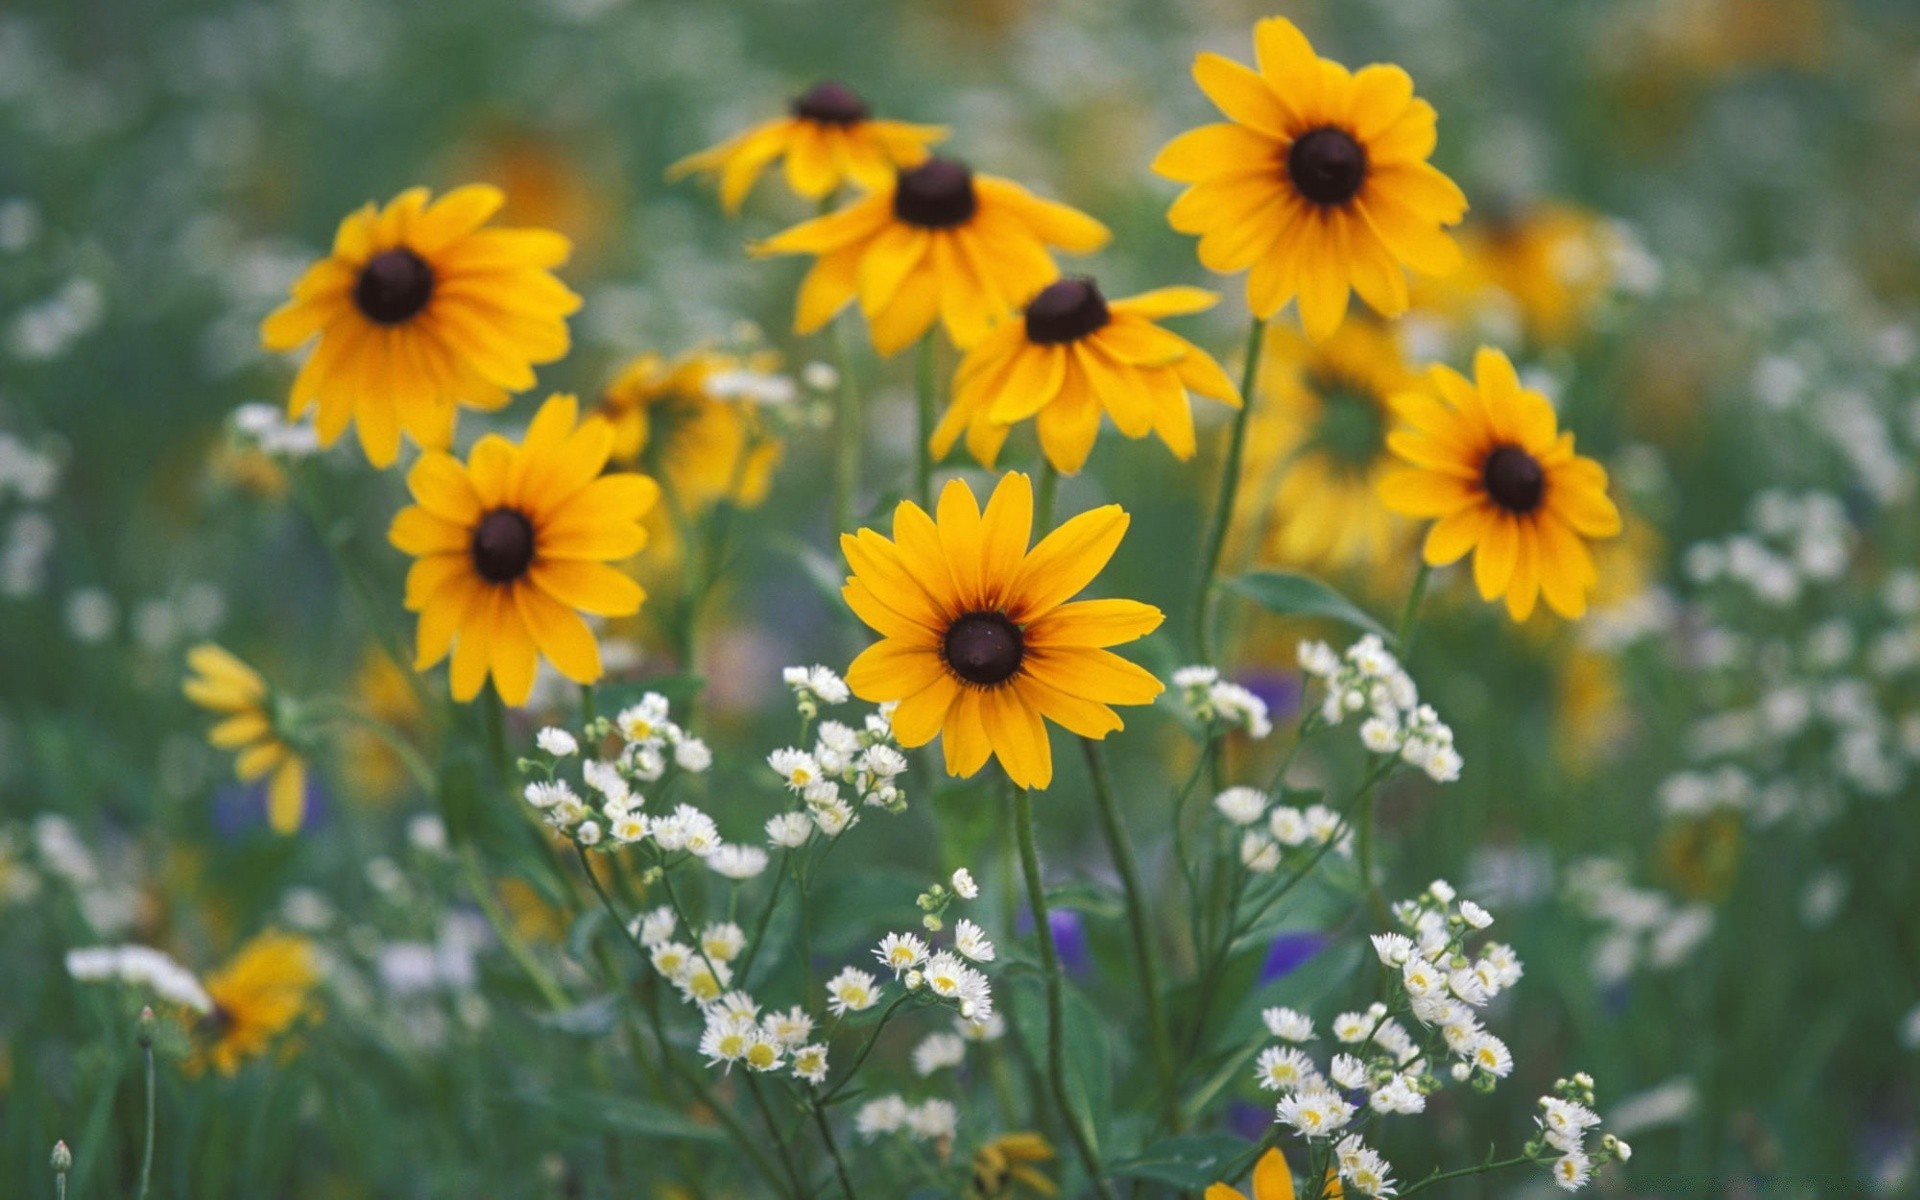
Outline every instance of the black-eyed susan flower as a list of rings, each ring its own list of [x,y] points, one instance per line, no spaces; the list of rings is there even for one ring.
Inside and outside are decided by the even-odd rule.
[[[1190,185],[1168,213],[1174,229],[1200,236],[1199,257],[1208,268],[1226,274],[1248,269],[1247,296],[1255,315],[1266,319],[1296,297],[1303,327],[1312,339],[1325,339],[1340,325],[1354,290],[1381,315],[1396,316],[1409,306],[1404,268],[1441,275],[1457,267],[1460,250],[1442,228],[1458,222],[1468,206],[1458,186],[1427,162],[1436,142],[1436,111],[1414,95],[1411,78],[1398,66],[1374,63],[1356,72],[1317,55],[1297,26],[1275,16],[1255,24],[1256,71],[1219,55],[1203,53],[1194,62],[1194,79],[1230,120],[1182,133],[1162,150],[1153,167],[1161,175]]]
[[[763,122],[713,147],[679,160],[668,169],[669,180],[697,172],[718,175],[721,205],[729,213],[735,213],[766,167],[776,160],[783,160],[786,181],[797,195],[819,201],[850,183],[869,191],[887,188],[896,169],[916,167],[928,158],[928,146],[943,139],[947,131],[942,127],[873,118],[862,98],[846,84],[825,80],[793,100],[787,116]]]
[[[1503,596],[1514,620],[1526,620],[1540,595],[1561,617],[1581,617],[1597,577],[1588,541],[1617,535],[1621,516],[1607,494],[1607,473],[1596,461],[1575,454],[1573,434],[1558,432],[1555,410],[1541,393],[1522,387],[1508,358],[1496,349],[1482,347],[1476,355],[1473,382],[1441,364],[1428,373],[1438,396],[1411,391],[1394,398],[1396,414],[1411,426],[1389,434],[1389,447],[1408,465],[1389,471],[1379,488],[1388,507],[1411,517],[1436,519],[1425,540],[1424,555],[1429,565],[1442,566],[1472,553],[1475,582],[1484,600]]]
[[[999,481],[984,513],[964,481],[948,482],[933,516],[908,500],[896,507],[891,540],[868,528],[840,538],[852,572],[842,593],[854,613],[883,636],[852,662],[846,680],[856,695],[873,702],[898,701],[891,724],[899,744],[915,748],[940,735],[948,773],[969,777],[995,756],[1017,786],[1046,788],[1053,772],[1046,720],[1087,738],[1102,738],[1123,726],[1111,705],[1150,703],[1163,687],[1150,673],[1106,649],[1142,637],[1160,625],[1162,614],[1152,606],[1121,598],[1068,602],[1096,576],[1117,547],[1130,519],[1117,504],[1076,515],[1029,549],[1033,511],[1032,485],[1025,475],[1011,472]]]
[[[656,353],[641,354],[624,365],[602,394],[596,412],[613,427],[612,461],[631,466],[649,465],[685,512],[696,513],[723,499],[737,507],[752,508],[765,500],[782,448],[753,401],[727,389],[727,380],[772,372],[780,362],[772,353],[738,355],[709,350],[696,350],[671,359]]]
[[[1202,311],[1216,302],[1216,295],[1197,288],[1166,288],[1108,302],[1092,279],[1076,278],[1051,282],[1028,303],[1021,318],[999,324],[965,355],[955,375],[954,400],[930,438],[933,455],[943,457],[964,430],[969,453],[991,468],[1012,424],[1032,417],[1043,451],[1056,469],[1071,474],[1082,469],[1098,433],[1103,410],[1129,439],[1157,434],[1180,459],[1190,458],[1196,449],[1189,391],[1239,407],[1239,392],[1212,358],[1190,342],[1154,324],[1158,318]]]
[[[496,434],[479,439],[465,464],[445,453],[429,452],[410,470],[407,483],[416,503],[397,514],[389,534],[392,545],[417,559],[407,575],[405,607],[420,614],[415,667],[423,671],[452,653],[451,686],[455,700],[473,700],[489,675],[504,701],[521,706],[531,693],[538,660],[542,655],[564,676],[582,684],[598,680],[602,669],[597,639],[579,614],[626,615],[636,612],[645,595],[639,585],[609,564],[636,554],[647,541],[642,521],[660,491],[652,479],[634,473],[601,474],[610,454],[614,430],[597,416],[578,422],[575,398],[556,394],[543,405],[519,446]]]
[[[532,366],[560,359],[570,347],[565,318],[579,307],[579,298],[550,273],[569,256],[570,242],[557,233],[536,229],[481,228],[505,200],[499,188],[469,184],[430,202],[426,188],[408,189],[382,209],[368,204],[342,221],[330,256],[312,265],[294,286],[291,300],[262,323],[262,342],[270,350],[291,351],[318,337],[293,383],[288,410],[296,419],[317,405],[315,428],[322,445],[332,445],[352,422],[369,461],[384,468],[396,459],[403,430],[422,447],[440,449],[451,443],[457,405],[493,410],[535,382]]]
[[[191,1070],[210,1066],[224,1076],[233,1076],[244,1062],[265,1055],[292,1026],[316,1013],[311,994],[321,972],[311,944],[305,938],[269,930],[254,937],[228,963],[205,980],[205,990],[214,1007],[196,1026],[200,1042],[188,1064]]]
[[[1324,342],[1313,343],[1281,324],[1269,327],[1258,381],[1264,402],[1254,413],[1247,437],[1248,455],[1241,484],[1247,503],[1235,507],[1254,514],[1263,531],[1260,554],[1285,565],[1335,569],[1365,569],[1388,563],[1397,544],[1404,544],[1409,528],[1378,499],[1378,482],[1394,461],[1386,445],[1392,419],[1392,396],[1419,385],[1389,331],[1372,321],[1350,321]]]
[[[910,344],[941,320],[956,346],[970,347],[1059,273],[1048,247],[1084,254],[1102,246],[1110,235],[1102,224],[1066,205],[1042,199],[1008,180],[978,174],[954,159],[933,158],[899,173],[889,184],[835,212],[798,225],[754,246],[758,255],[809,253],[818,258],[800,286],[794,330],[803,334],[817,330],[857,297],[877,351],[887,356]]]
[[[1011,1200],[1015,1197],[1028,1194],[1046,1197],[1058,1196],[1058,1185],[1036,1165],[1054,1158],[1053,1146],[1041,1135],[1034,1132],[1017,1132],[1000,1136],[982,1145],[971,1162],[967,1200]]]
[[[267,810],[270,826],[281,835],[298,832],[306,811],[307,762],[281,732],[271,692],[264,678],[245,662],[215,643],[202,643],[187,652],[190,673],[182,689],[189,701],[224,718],[208,732],[208,741],[215,747],[236,752],[235,772],[243,783],[267,778]]]
[[[1517,329],[1538,345],[1560,346],[1577,341],[1588,329],[1598,304],[1606,295],[1622,245],[1620,232],[1596,216],[1569,203],[1542,203],[1524,207],[1505,206],[1477,215],[1458,230],[1464,265],[1450,276],[1420,282],[1413,294],[1417,307],[1454,318],[1488,334]]]

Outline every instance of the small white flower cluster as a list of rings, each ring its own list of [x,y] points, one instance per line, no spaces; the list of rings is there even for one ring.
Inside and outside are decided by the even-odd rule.
[[[869,1141],[888,1135],[904,1134],[920,1141],[938,1142],[951,1139],[956,1133],[958,1113],[956,1106],[948,1100],[933,1098],[911,1106],[900,1094],[890,1094],[865,1103],[857,1111],[854,1124],[860,1136]]]
[[[1214,799],[1214,808],[1229,824],[1242,828],[1240,851],[1241,863],[1253,874],[1269,874],[1280,868],[1289,852],[1322,846],[1334,841],[1336,851],[1350,856],[1352,837],[1339,813],[1323,804],[1315,803],[1305,808],[1276,804],[1269,808],[1269,796],[1258,788],[1237,785],[1221,791]]]
[[[810,667],[794,666],[783,669],[783,680],[795,693],[798,710],[805,719],[817,718],[821,705],[834,706],[847,702],[851,697],[850,689],[840,676],[826,666],[817,665]]]
[[[1474,1011],[1519,981],[1523,967],[1509,945],[1488,942],[1475,957],[1468,954],[1464,940],[1494,923],[1492,915],[1471,900],[1457,899],[1453,888],[1443,880],[1435,880],[1421,897],[1396,904],[1393,915],[1410,932],[1373,935],[1372,941],[1382,963],[1399,971],[1411,1014],[1425,1026],[1439,1028],[1454,1061],[1450,1073],[1455,1082],[1469,1082],[1486,1091],[1512,1072],[1513,1061],[1505,1043],[1482,1027]]]
[[[1344,655],[1336,654],[1325,641],[1301,641],[1297,655],[1303,672],[1323,682],[1326,692],[1318,715],[1328,726],[1340,725],[1347,717],[1366,713],[1359,732],[1363,746],[1376,755],[1393,756],[1425,772],[1434,782],[1451,782],[1459,778],[1464,762],[1454,746],[1453,732],[1429,705],[1420,704],[1417,686],[1377,635],[1368,634],[1348,648]]]
[[[1616,860],[1595,858],[1578,863],[1568,871],[1566,890],[1568,897],[1588,917],[1602,924],[1603,931],[1592,955],[1591,966],[1596,981],[1608,987],[1626,981],[1638,969],[1667,970],[1689,961],[1697,948],[1714,929],[1714,907],[1704,902],[1681,904],[1662,891],[1630,885],[1624,866]]]
[[[150,989],[160,1000],[181,1005],[200,1013],[210,1013],[216,1007],[194,973],[161,951],[150,947],[131,944],[70,949],[65,956],[65,968],[74,980],[84,982],[114,981]]]
[[[1220,679],[1218,668],[1204,665],[1193,665],[1174,670],[1172,679],[1183,707],[1191,718],[1204,725],[1217,724],[1225,728],[1243,730],[1255,739],[1263,739],[1273,732],[1267,703],[1244,686]]]
[[[759,1007],[746,992],[732,991],[705,1007],[706,1020],[698,1051],[707,1058],[707,1065],[729,1071],[735,1062],[756,1073],[769,1073],[785,1067],[808,1084],[823,1081],[827,1068],[826,1046],[810,1042],[814,1021],[801,1006],[760,1016]]]
[[[1682,567],[1693,582],[1703,585],[1724,581],[1743,587],[1765,605],[1782,608],[1799,600],[1807,584],[1835,581],[1846,569],[1852,555],[1854,531],[1839,497],[1814,491],[1797,496],[1779,490],[1756,495],[1749,508],[1749,531],[1722,540],[1699,542],[1687,549]]]
[[[909,767],[906,757],[894,741],[888,717],[891,704],[868,716],[860,729],[832,720],[821,722],[811,751],[789,746],[769,754],[767,764],[806,806],[771,818],[765,827],[769,841],[777,847],[796,848],[806,843],[815,828],[826,837],[837,837],[860,819],[855,805],[883,808],[896,814],[905,810],[907,802],[899,781]]]
[[[918,934],[890,932],[881,939],[873,954],[911,993],[925,988],[927,994],[942,1002],[950,1003],[963,1021],[973,1023],[990,1022],[994,1016],[992,989],[987,975],[969,964],[995,960],[997,950],[978,924],[963,918],[955,925],[953,950],[934,950]]]
[[[303,459],[319,452],[320,447],[318,436],[310,418],[291,423],[286,419],[284,406],[262,402],[253,402],[240,405],[230,417],[234,431],[265,454],[290,459]]]
[[[745,940],[739,928],[730,923],[709,926],[697,934],[695,946],[675,939],[679,922],[672,908],[663,906],[636,917],[630,924],[630,931],[648,951],[653,967],[680,991],[687,1002],[706,1007],[726,999],[732,980],[731,961],[744,950]]]
[[[1569,1078],[1556,1081],[1553,1091],[1539,1099],[1540,1114],[1535,1120],[1540,1132],[1537,1140],[1528,1144],[1527,1154],[1538,1159],[1553,1158],[1548,1166],[1556,1185],[1569,1192],[1577,1191],[1591,1180],[1598,1164],[1588,1151],[1585,1140],[1602,1122],[1595,1109],[1594,1080],[1583,1071]],[[1600,1159],[1626,1162],[1632,1155],[1631,1145],[1610,1133],[1602,1135],[1597,1146]]]

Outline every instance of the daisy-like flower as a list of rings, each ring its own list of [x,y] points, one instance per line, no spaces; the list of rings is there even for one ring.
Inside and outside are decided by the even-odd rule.
[[[1030,299],[1020,319],[999,323],[965,354],[955,374],[953,402],[929,438],[932,455],[944,458],[964,430],[968,452],[991,468],[1012,425],[1032,417],[1043,452],[1056,469],[1071,475],[1083,468],[1098,434],[1103,410],[1122,434],[1135,440],[1156,434],[1180,460],[1192,458],[1196,446],[1189,391],[1239,407],[1240,393],[1209,354],[1156,324],[1155,319],[1203,311],[1218,300],[1213,293],[1190,287],[1170,287],[1108,302],[1091,278],[1055,280]]]
[[[1317,341],[1329,337],[1344,320],[1352,290],[1383,316],[1397,316],[1409,306],[1403,265],[1426,274],[1444,275],[1459,266],[1460,250],[1442,228],[1459,222],[1468,205],[1458,186],[1427,162],[1436,142],[1436,114],[1430,103],[1414,98],[1411,78],[1400,67],[1375,63],[1356,72],[1319,56],[1291,20],[1272,16],[1254,26],[1258,71],[1216,54],[1199,54],[1193,69],[1196,82],[1230,120],[1183,133],[1162,150],[1152,166],[1159,174],[1190,185],[1171,207],[1168,220],[1178,231],[1201,235],[1199,258],[1208,268],[1226,274],[1248,269],[1247,298],[1256,316],[1268,318],[1297,296],[1304,331]]]
[[[1322,1085],[1286,1095],[1276,1106],[1277,1120],[1292,1127],[1304,1137],[1311,1139],[1330,1136],[1350,1122],[1355,1110],[1338,1092]]]
[[[921,746],[940,734],[948,773],[970,777],[995,755],[1018,787],[1045,788],[1051,780],[1052,762],[1045,719],[1096,740],[1123,726],[1110,704],[1148,704],[1163,688],[1150,673],[1104,648],[1141,637],[1158,626],[1163,614],[1149,605],[1122,599],[1067,602],[1106,565],[1130,520],[1116,504],[1074,516],[1029,550],[1033,500],[1028,476],[1013,472],[1000,479],[983,515],[970,488],[958,479],[945,485],[935,518],[907,500],[896,508],[892,541],[867,528],[840,539],[853,573],[842,592],[853,612],[884,636],[850,664],[847,683],[865,701],[899,701],[891,719],[896,740],[905,747]]]
[[[1262,1020],[1271,1034],[1286,1041],[1298,1043],[1312,1040],[1314,1036],[1314,1026],[1310,1016],[1288,1007],[1275,1007],[1262,1010]]]
[[[1074,209],[1036,196],[1011,181],[973,173],[968,166],[951,159],[934,158],[898,174],[890,184],[837,211],[796,226],[754,246],[757,255],[807,253],[818,257],[798,291],[795,332],[805,334],[817,330],[857,297],[877,351],[889,356],[917,340],[940,318],[956,346],[968,347],[1059,274],[1048,247],[1075,253],[1091,253],[1109,240],[1106,227]]]
[[[423,671],[452,653],[451,688],[455,700],[472,701],[489,675],[506,703],[523,706],[531,693],[538,659],[544,655],[563,675],[582,684],[597,681],[602,671],[598,642],[577,611],[620,616],[636,612],[645,592],[609,563],[633,556],[646,542],[641,519],[659,495],[655,482],[635,473],[602,476],[613,433],[605,422],[591,418],[576,425],[577,406],[573,397],[556,395],[543,405],[518,447],[496,434],[480,438],[464,465],[446,453],[428,452],[410,471],[407,484],[417,503],[399,512],[388,535],[394,546],[417,559],[407,577],[406,607],[420,614],[415,667]]]
[[[1336,570],[1377,568],[1398,562],[1410,529],[1377,497],[1378,480],[1395,463],[1386,446],[1394,396],[1418,384],[1390,333],[1376,321],[1349,321],[1327,340],[1315,344],[1284,325],[1271,326],[1266,335],[1259,386],[1262,403],[1251,416],[1238,510],[1258,516],[1264,535],[1256,552],[1276,563]]]
[[[811,1084],[819,1084],[824,1082],[828,1072],[827,1048],[816,1043],[800,1047],[794,1051],[791,1060],[791,1068],[795,1076]]]
[[[880,989],[871,973],[848,966],[827,983],[828,1007],[834,1016],[843,1016],[850,1012],[864,1011],[878,1002]]]
[[[1256,1081],[1262,1090],[1292,1092],[1312,1087],[1324,1086],[1324,1081],[1308,1056],[1298,1048],[1273,1046],[1263,1051],[1256,1064]]]
[[[188,1065],[192,1070],[209,1065],[224,1076],[233,1076],[244,1061],[266,1054],[276,1040],[297,1022],[315,1013],[309,997],[321,974],[311,942],[298,936],[268,930],[249,941],[230,962],[205,980],[205,991],[212,1001],[212,1011],[196,1028],[206,1036]]]
[[[1425,539],[1426,562],[1439,567],[1473,553],[1475,581],[1484,600],[1503,596],[1514,620],[1526,620],[1542,595],[1551,609],[1569,620],[1582,616],[1597,575],[1587,541],[1615,536],[1621,529],[1620,514],[1607,495],[1607,473],[1598,463],[1575,453],[1573,434],[1559,432],[1553,408],[1541,393],[1522,387],[1510,361],[1499,350],[1483,347],[1476,356],[1474,382],[1439,364],[1429,374],[1440,398],[1412,391],[1395,397],[1395,410],[1411,427],[1390,434],[1389,447],[1408,464],[1383,477],[1379,493],[1390,508],[1412,517],[1437,519]]]
[[[670,181],[696,172],[718,176],[720,201],[726,213],[734,214],[765,169],[776,160],[783,160],[786,182],[797,195],[817,201],[851,183],[868,192],[888,186],[895,169],[917,166],[929,157],[926,147],[945,138],[945,128],[872,118],[863,99],[846,84],[824,80],[790,102],[789,115],[758,124],[712,147],[677,161],[667,170]]]
[[[295,378],[288,409],[295,420],[317,405],[315,430],[322,446],[331,446],[352,422],[369,461],[381,468],[395,461],[402,430],[423,447],[442,450],[452,439],[457,404],[496,410],[514,393],[534,386],[533,366],[563,358],[570,345],[565,319],[581,300],[549,273],[570,254],[570,242],[560,234],[538,229],[481,228],[506,200],[498,188],[469,184],[430,203],[427,188],[409,189],[380,210],[370,203],[342,221],[330,256],[314,264],[294,285],[291,301],[264,320],[261,339],[268,350],[291,351],[317,336],[319,341]]]
[[[913,933],[888,933],[882,939],[875,951],[875,957],[898,977],[904,972],[925,962],[929,952],[925,941]]]
[[[191,673],[182,686],[184,695],[195,704],[223,717],[206,735],[211,745],[236,752],[235,772],[241,781],[249,783],[267,776],[267,809],[270,826],[281,835],[297,832],[306,811],[307,762],[277,730],[270,690],[259,673],[228,651],[210,642],[193,647],[187,657]]]
[[[961,955],[976,962],[988,962],[995,958],[995,947],[978,924],[963,917],[955,925],[955,948]]]

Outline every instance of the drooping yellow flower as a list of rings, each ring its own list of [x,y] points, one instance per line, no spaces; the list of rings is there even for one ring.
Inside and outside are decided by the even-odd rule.
[[[1412,517],[1436,519],[1425,540],[1425,561],[1439,567],[1473,553],[1475,581],[1484,600],[1503,596],[1514,620],[1526,620],[1542,594],[1553,611],[1572,620],[1583,615],[1597,576],[1587,541],[1617,535],[1621,516],[1607,494],[1607,473],[1596,461],[1575,454],[1573,434],[1558,432],[1555,410],[1541,393],[1522,387],[1508,358],[1496,349],[1482,347],[1476,355],[1474,382],[1439,364],[1429,371],[1437,396],[1411,391],[1394,398],[1396,413],[1413,427],[1389,434],[1389,447],[1409,465],[1395,468],[1381,481],[1380,494],[1391,509]]]
[[[645,595],[639,585],[609,564],[635,555],[647,541],[642,519],[658,498],[658,485],[644,474],[601,474],[610,454],[614,430],[597,416],[576,424],[577,404],[572,396],[556,395],[546,400],[519,446],[496,434],[479,439],[465,465],[446,453],[428,452],[410,470],[407,483],[416,503],[397,514],[389,534],[392,545],[417,559],[407,577],[405,607],[420,614],[415,667],[423,671],[452,653],[451,686],[455,700],[471,701],[489,675],[505,702],[521,706],[529,697],[541,655],[568,678],[584,684],[598,680],[602,668],[597,640],[578,612],[614,616],[635,613]]]
[[[1546,203],[1520,209],[1499,209],[1462,225],[1457,237],[1463,252],[1463,267],[1451,275],[1421,282],[1413,291],[1416,305],[1488,330],[1502,324],[1517,326],[1536,345],[1559,346],[1575,342],[1588,332],[1595,309],[1611,281],[1619,234],[1597,216],[1570,204]]]
[[[1202,53],[1194,64],[1194,79],[1230,121],[1188,131],[1167,144],[1152,166],[1160,175],[1189,184],[1168,213],[1175,230],[1200,235],[1199,258],[1208,268],[1226,274],[1250,269],[1246,294],[1256,316],[1270,317],[1295,297],[1307,335],[1321,341],[1339,328],[1353,290],[1383,316],[1397,316],[1409,306],[1403,265],[1424,273],[1443,274],[1458,266],[1459,249],[1442,227],[1458,222],[1468,206],[1458,186],[1426,161],[1436,144],[1436,113],[1429,103],[1414,97],[1412,80],[1400,67],[1376,63],[1355,72],[1316,54],[1297,26],[1275,16],[1254,26],[1257,72],[1220,55]]]
[[[1252,1200],[1295,1200],[1296,1193],[1293,1178],[1283,1155],[1277,1149],[1268,1149],[1260,1158],[1254,1168],[1252,1180],[1253,1193]],[[1246,1194],[1225,1183],[1217,1182],[1207,1188],[1203,1200],[1248,1200]],[[1326,1194],[1333,1196],[1341,1195],[1336,1181],[1332,1191]]]
[[[791,102],[789,115],[761,123],[713,147],[679,160],[668,169],[669,180],[694,172],[718,174],[721,203],[726,212],[734,214],[765,168],[777,159],[784,159],[785,179],[796,194],[816,201],[851,183],[871,192],[889,186],[895,169],[916,167],[928,159],[927,147],[947,136],[945,128],[873,118],[861,97],[845,84],[824,80]]]
[[[970,777],[993,755],[1018,787],[1045,788],[1051,780],[1052,764],[1046,719],[1084,737],[1103,738],[1123,724],[1110,705],[1150,703],[1164,688],[1152,674],[1106,649],[1145,636],[1162,622],[1159,609],[1127,599],[1067,601],[1091,582],[1118,546],[1130,519],[1117,504],[1100,507],[1066,521],[1029,550],[1033,511],[1031,483],[1023,473],[1002,477],[983,514],[971,489],[959,479],[945,485],[934,518],[909,500],[896,507],[892,541],[870,528],[842,536],[841,545],[852,570],[842,594],[857,616],[883,636],[853,661],[846,678],[855,695],[873,702],[899,701],[891,722],[901,745],[917,747],[940,735],[948,773]]]
[[[1268,328],[1259,379],[1262,401],[1251,418],[1241,487],[1246,501],[1236,507],[1258,523],[1263,533],[1259,554],[1286,566],[1362,571],[1386,564],[1410,531],[1377,497],[1378,482],[1393,460],[1386,447],[1393,395],[1419,385],[1390,333],[1374,321],[1347,321],[1326,342],[1314,343],[1280,324]]]
[[[752,401],[724,392],[724,379],[742,373],[765,373],[778,368],[778,356],[768,353],[740,355],[697,349],[672,360],[655,353],[643,354],[626,363],[603,393],[597,412],[614,427],[613,462],[652,468],[684,511],[697,514],[723,498],[737,507],[753,508],[765,500],[782,449]]]
[[[315,1014],[310,994],[320,975],[311,943],[297,936],[267,930],[251,939],[228,964],[207,978],[204,986],[215,1007],[197,1028],[203,1039],[189,1063],[190,1070],[210,1066],[226,1077],[234,1074],[245,1061],[266,1054],[275,1040],[301,1020]]]
[[[481,228],[505,200],[499,188],[469,184],[430,203],[427,188],[408,189],[381,210],[370,203],[342,221],[330,256],[312,265],[293,287],[292,299],[262,323],[262,342],[271,351],[292,351],[317,336],[318,342],[295,378],[288,409],[295,419],[318,404],[315,427],[322,445],[332,445],[352,422],[370,462],[384,468],[397,457],[402,429],[420,446],[438,450],[451,444],[457,405],[496,410],[512,393],[534,386],[533,365],[560,359],[570,347],[565,318],[579,307],[580,299],[549,272],[567,259],[571,244],[559,234],[537,229]]]
[[[214,643],[202,643],[189,650],[187,659],[191,673],[183,683],[183,692],[190,702],[225,717],[208,732],[208,742],[216,747],[236,752],[235,771],[241,781],[250,783],[268,776],[267,809],[270,826],[280,834],[297,833],[306,811],[307,764],[299,752],[284,738],[278,728],[270,690],[260,674],[234,655]]]
[[[966,165],[951,159],[935,158],[898,174],[891,183],[833,213],[800,224],[753,247],[757,255],[806,253],[817,256],[798,293],[795,331],[804,334],[817,330],[856,298],[868,322],[874,347],[887,356],[914,342],[939,319],[956,345],[966,349],[1059,274],[1048,247],[1075,253],[1089,253],[1108,241],[1106,227],[1068,206],[1039,198],[1011,181],[974,173]]]
[[[1202,311],[1215,303],[1218,297],[1200,289],[1173,286],[1108,303],[1092,279],[1080,278],[1053,281],[1029,302],[1021,319],[1000,323],[966,354],[956,371],[953,402],[929,440],[934,457],[944,457],[964,429],[969,453],[991,468],[1012,424],[1033,417],[1041,446],[1055,468],[1070,475],[1082,469],[1098,434],[1103,409],[1125,436],[1138,439],[1156,433],[1180,459],[1190,458],[1196,449],[1189,390],[1239,407],[1239,392],[1209,354],[1154,323],[1156,318]]]
[[[1019,1132],[1000,1136],[982,1145],[975,1155],[971,1165],[967,1200],[1009,1200],[1025,1192],[1046,1197],[1058,1196],[1058,1186],[1034,1165],[1052,1159],[1055,1151],[1044,1137],[1035,1132]]]

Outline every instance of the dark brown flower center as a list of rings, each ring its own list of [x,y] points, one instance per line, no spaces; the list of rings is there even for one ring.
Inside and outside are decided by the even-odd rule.
[[[1538,460],[1525,450],[1513,445],[1502,445],[1494,449],[1487,457],[1483,466],[1483,482],[1487,492],[1496,504],[1512,513],[1524,515],[1536,509],[1542,501],[1545,488],[1544,472]]]
[[[950,159],[931,158],[921,166],[899,173],[894,198],[894,213],[900,221],[927,228],[947,228],[963,224],[975,214],[977,206],[971,171],[966,165]]]
[[[535,532],[532,524],[525,515],[513,508],[497,508],[485,514],[473,532],[471,552],[475,570],[490,583],[503,584],[516,580],[526,572],[534,556]]]
[[[950,625],[944,641],[944,657],[949,667],[967,682],[982,686],[992,686],[1003,682],[1019,670],[1024,652],[1022,631],[1004,614],[996,611],[965,613]]]
[[[395,325],[411,319],[426,307],[434,291],[435,277],[430,265],[410,249],[402,247],[378,253],[362,268],[355,285],[354,296],[356,305],[367,318],[380,324]]]
[[[1037,344],[1059,344],[1073,342],[1106,326],[1110,319],[1109,307],[1092,279],[1061,279],[1049,285],[1030,302],[1025,313],[1025,328],[1028,341]]]
[[[1343,205],[1357,193],[1365,179],[1368,163],[1365,149],[1346,131],[1329,126],[1311,130],[1294,141],[1287,156],[1287,170],[1296,190],[1309,201],[1324,206]]]
[[[836,81],[822,81],[791,102],[791,111],[794,116],[823,124],[851,125],[868,118],[869,112],[861,97],[849,87]]]

